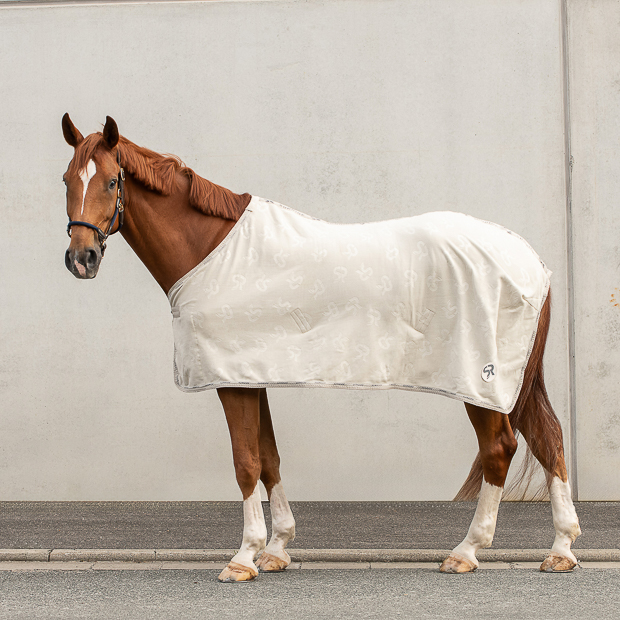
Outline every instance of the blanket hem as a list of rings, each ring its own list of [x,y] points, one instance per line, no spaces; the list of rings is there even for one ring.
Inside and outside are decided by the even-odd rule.
[[[440,395],[463,402],[508,414],[512,411],[516,398],[509,410],[494,406],[467,396],[441,389],[405,384],[375,384],[365,383],[361,384],[347,383],[305,382],[225,382],[214,384],[207,384],[202,386],[188,387],[181,386],[175,379],[175,384],[178,389],[186,393],[201,392],[221,388],[323,388],[358,390],[382,390],[395,389]]]

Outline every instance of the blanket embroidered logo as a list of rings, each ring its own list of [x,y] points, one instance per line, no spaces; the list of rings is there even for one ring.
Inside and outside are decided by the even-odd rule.
[[[495,366],[492,364],[486,364],[482,370],[482,377],[484,381],[489,382],[493,381],[495,378]]]

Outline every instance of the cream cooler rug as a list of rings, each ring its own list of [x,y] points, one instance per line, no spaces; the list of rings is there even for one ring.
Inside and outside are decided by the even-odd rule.
[[[204,261],[178,281],[168,293],[173,315],[175,383],[185,392],[225,387],[330,387],[357,389],[396,388],[435,393],[508,413],[515,404],[536,333],[539,314],[548,291],[550,273],[524,239],[500,226],[458,213],[436,212],[395,220],[361,224],[335,224],[316,219],[271,201],[254,197],[227,237]]]

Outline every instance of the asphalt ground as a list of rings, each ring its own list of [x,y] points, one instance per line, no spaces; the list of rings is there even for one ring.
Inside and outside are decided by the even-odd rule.
[[[0,549],[236,549],[241,543],[243,523],[242,506],[240,502],[0,502]],[[464,538],[475,510],[474,502],[290,502],[297,521],[297,536],[288,546],[292,549],[451,549]],[[554,535],[550,504],[546,502],[508,502],[501,503],[493,549],[547,549],[551,547]],[[574,549],[620,549],[620,502],[577,502],[576,507],[583,533],[574,544]],[[270,530],[269,503],[263,503],[267,525]]]
[[[258,620],[300,619],[403,618],[478,620],[539,620],[580,617],[602,620],[617,619],[620,606],[620,570],[585,568],[566,574],[549,574],[531,570],[503,570],[483,569],[464,575],[444,575],[434,569],[341,570],[289,570],[279,574],[262,574],[253,582],[238,584],[218,584],[216,570],[169,570],[163,571],[129,570],[75,571],[68,570],[0,572],[0,619],[55,620],[100,620],[121,619],[144,620],[252,618]]]

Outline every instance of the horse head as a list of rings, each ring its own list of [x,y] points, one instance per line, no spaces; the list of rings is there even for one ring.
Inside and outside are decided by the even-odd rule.
[[[116,122],[108,116],[102,133],[94,133],[84,138],[80,132],[74,125],[67,113],[62,117],[62,127],[64,138],[68,144],[74,147],[74,155],[63,178],[67,189],[67,211],[69,222],[67,230],[71,240],[65,255],[65,263],[68,270],[76,277],[82,279],[94,278],[97,274],[105,249],[105,243],[108,236],[122,227],[124,204],[124,173],[121,167],[117,147],[120,136]]]

